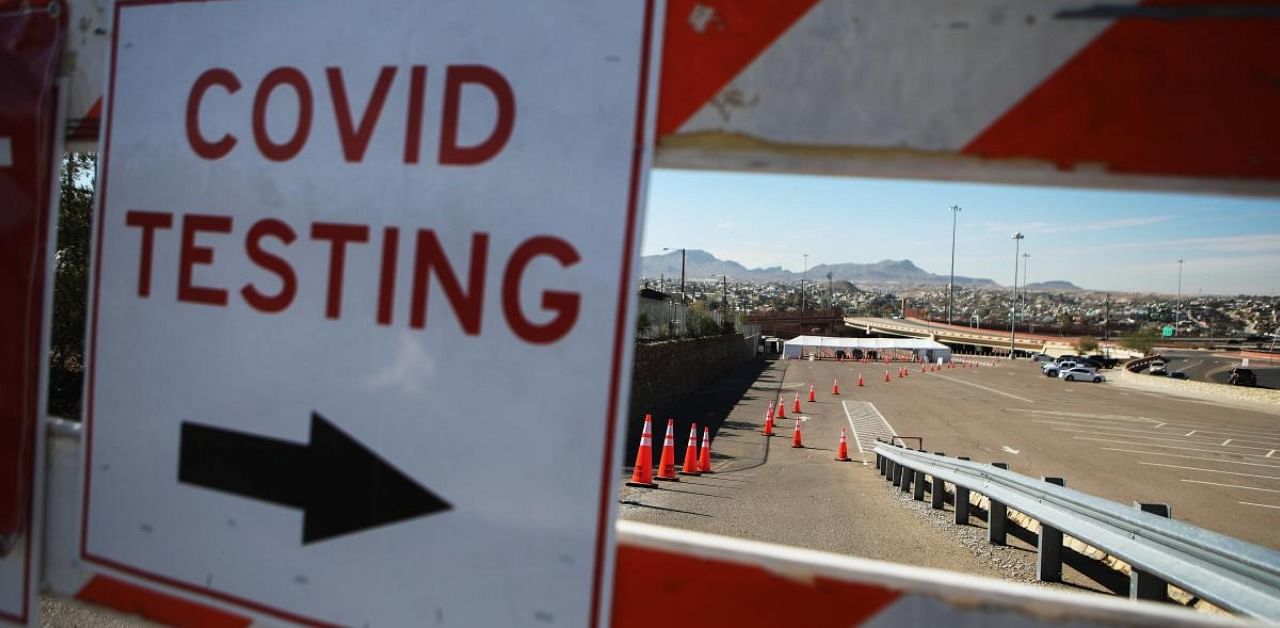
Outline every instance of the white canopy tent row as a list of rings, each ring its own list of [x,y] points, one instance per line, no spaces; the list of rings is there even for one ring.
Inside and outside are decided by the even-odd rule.
[[[786,359],[802,359],[811,355],[818,359],[859,358],[882,359],[888,357],[893,360],[913,359],[934,362],[941,358],[945,363],[951,360],[951,350],[948,346],[932,340],[919,338],[852,338],[802,335],[784,342],[782,355]]]

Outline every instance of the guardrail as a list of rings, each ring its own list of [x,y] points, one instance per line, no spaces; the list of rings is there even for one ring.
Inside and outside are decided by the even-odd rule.
[[[1133,570],[1129,595],[1135,599],[1166,600],[1168,583],[1233,612],[1280,621],[1280,553],[1167,517],[1168,506],[1142,503],[1133,508],[1064,487],[1063,479],[1047,477],[1038,481],[1008,470],[1003,463],[980,464],[964,458],[947,458],[942,452],[928,453],[881,442],[874,447],[878,472],[906,493],[914,488],[913,497],[920,502],[928,489],[933,509],[943,509],[947,483],[952,483],[957,524],[968,524],[970,491],[988,497],[988,540],[993,544],[1005,545],[1007,509],[1013,509],[1039,522],[1037,574],[1042,581],[1060,581],[1062,567],[1063,533],[1098,548],[1128,563]],[[1164,516],[1149,511],[1164,510]]]

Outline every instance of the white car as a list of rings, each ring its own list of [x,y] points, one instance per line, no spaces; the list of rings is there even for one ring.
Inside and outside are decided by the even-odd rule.
[[[1151,363],[1148,373],[1154,375],[1167,375],[1167,363],[1163,361],[1158,360]]]
[[[1067,381],[1089,381],[1095,383],[1100,383],[1105,380],[1104,376],[1098,374],[1096,369],[1091,367],[1081,367],[1077,366],[1060,371],[1058,377]]]
[[[1067,370],[1079,366],[1075,361],[1063,361],[1056,363],[1046,363],[1041,366],[1043,374],[1049,377],[1057,377]]]

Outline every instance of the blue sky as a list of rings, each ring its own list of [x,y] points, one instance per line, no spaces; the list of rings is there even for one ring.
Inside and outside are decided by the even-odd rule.
[[[1027,274],[1032,282],[1063,279],[1086,288],[1121,291],[1176,293],[1179,258],[1184,259],[1182,293],[1276,295],[1280,289],[1280,200],[1259,198],[807,176],[656,170],[652,171],[642,249],[645,255],[661,253],[662,247],[702,249],[750,267],[779,266],[800,272],[807,252],[810,264],[909,259],[929,272],[949,274],[952,205],[961,205],[956,236],[956,275],[989,278],[1008,286],[1013,280],[1014,232],[1024,233],[1021,250],[1030,254]]]

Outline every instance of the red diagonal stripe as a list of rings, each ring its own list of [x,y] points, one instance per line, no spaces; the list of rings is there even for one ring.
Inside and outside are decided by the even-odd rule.
[[[963,153],[996,158],[1041,158],[1067,168],[1082,162],[1104,163],[1116,173],[1187,176],[1280,178],[1280,38],[1280,20],[1233,18],[1158,19],[1122,17],[965,147]],[[1145,2],[1144,6],[1180,6],[1186,2]]]
[[[657,126],[659,136],[674,133],[691,117],[814,5],[819,0],[669,0],[666,13],[660,98]]]

